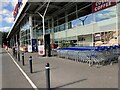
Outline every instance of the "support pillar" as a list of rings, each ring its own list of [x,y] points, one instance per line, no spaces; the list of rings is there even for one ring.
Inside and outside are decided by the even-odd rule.
[[[43,15],[38,12],[35,12],[38,14],[40,14],[38,15],[42,18],[43,30],[43,48],[44,50],[42,51],[46,52],[45,48],[46,50],[45,45],[45,36],[44,38],[45,34],[45,16],[48,9],[48,8],[50,1],[48,1],[46,8]],[[44,53],[44,55],[45,55],[45,54]]]
[[[52,16],[52,23],[51,21],[52,25],[52,41],[54,44],[54,38],[55,40],[54,35],[54,20]]]
[[[68,19],[67,12],[65,12],[65,30],[66,28],[65,32],[66,36],[66,42],[67,40],[67,36],[68,24]],[[67,48],[67,43],[66,46]]]
[[[21,40],[21,26],[20,28],[19,35],[19,40],[20,46],[21,48],[21,43],[22,45]]]
[[[33,35],[33,31],[32,27],[33,27],[32,19],[32,15],[30,13],[29,16],[29,23],[30,35],[30,43],[28,48],[28,52],[33,52],[32,43]]]
[[[32,20],[32,15],[29,15],[29,19],[30,31],[30,37],[31,41],[33,38],[33,34],[32,25],[33,27]],[[32,41],[31,44],[32,46]]]

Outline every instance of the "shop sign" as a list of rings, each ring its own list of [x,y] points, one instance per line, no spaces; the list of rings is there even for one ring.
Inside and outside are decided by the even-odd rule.
[[[92,5],[92,13],[94,13],[101,10],[108,8],[112,6],[116,5],[116,0],[98,0],[97,2],[93,2]]]
[[[13,14],[14,18],[15,19],[18,13],[18,4],[16,4]]]
[[[22,5],[22,0],[18,0],[18,3],[17,3],[13,12],[14,20],[15,20],[18,14],[19,10]]]
[[[41,55],[45,55],[45,52],[44,45],[39,45],[38,48],[38,54]]]

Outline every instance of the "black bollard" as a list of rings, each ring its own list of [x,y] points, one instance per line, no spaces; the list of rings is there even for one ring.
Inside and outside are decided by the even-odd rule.
[[[22,64],[24,67],[24,52],[22,52]]]
[[[15,57],[17,60],[17,51],[15,49]]]
[[[18,60],[20,63],[20,52],[18,50]]]
[[[30,69],[30,73],[32,73],[32,56],[29,57]]]
[[[15,47],[13,47],[13,55],[15,58]]]
[[[46,70],[46,86],[47,90],[50,90],[50,67],[49,63],[47,63],[45,68]]]

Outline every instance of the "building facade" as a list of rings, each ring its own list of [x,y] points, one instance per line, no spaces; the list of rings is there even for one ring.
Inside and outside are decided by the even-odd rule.
[[[20,2],[24,3],[23,4],[19,10],[14,23],[12,27],[11,26],[11,31],[9,32],[8,37],[10,40],[10,44],[11,46],[16,45],[20,46],[22,50],[23,49],[31,47],[33,51],[37,51],[38,47],[38,45],[45,45],[45,50],[47,47],[52,48],[63,47],[84,46],[105,46],[120,45],[119,39],[120,37],[120,32],[118,22],[119,22],[118,18],[119,16],[118,12],[119,2],[116,2],[118,1],[113,2],[109,0],[106,2],[48,2],[29,2],[29,0],[24,0]]]

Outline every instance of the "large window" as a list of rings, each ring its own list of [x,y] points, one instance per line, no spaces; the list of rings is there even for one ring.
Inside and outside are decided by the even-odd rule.
[[[23,24],[21,28],[21,36],[20,40],[21,42],[21,46],[26,46],[30,44],[31,43],[30,40],[30,35],[29,22],[27,21],[24,23]]]
[[[116,17],[116,12],[117,14],[116,10],[116,6],[115,6],[108,8],[95,13],[95,21],[97,22],[108,19],[115,17]]]
[[[116,6],[115,6],[108,8],[97,12],[95,13],[94,14],[94,19],[97,24],[97,26],[93,26],[99,28],[100,30],[99,32],[95,33],[94,34],[94,45],[99,46],[103,45],[101,46],[107,46],[105,45],[109,46],[113,45],[117,45],[118,41],[118,38],[117,31],[118,33],[117,29],[116,24],[117,26],[116,19],[117,19],[116,16],[117,11],[116,10]],[[95,32],[95,29],[94,30]]]
[[[72,21],[71,20],[72,26],[72,28],[78,26],[83,26],[87,24],[89,24],[93,22],[93,15],[91,14],[87,15],[84,16],[79,18]]]

